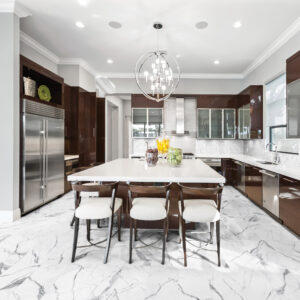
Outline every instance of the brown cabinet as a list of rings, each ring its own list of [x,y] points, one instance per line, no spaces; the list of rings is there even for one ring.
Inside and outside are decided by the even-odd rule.
[[[163,108],[163,105],[164,101],[157,102],[149,99],[144,96],[145,95],[137,94],[132,94],[131,99],[132,108]]]
[[[279,192],[280,190],[279,201],[279,217],[283,222],[283,224],[298,235],[300,236],[300,181],[295,180],[284,176],[280,176],[280,185]]]
[[[245,170],[245,192],[249,199],[253,201],[256,204],[262,207],[262,174],[260,173],[260,169],[249,165],[246,165]]]
[[[251,85],[240,93],[238,96],[237,104],[237,108],[241,107],[248,104],[250,105],[250,139],[263,139],[263,85]]]
[[[66,84],[64,88],[65,90],[65,154],[79,154],[79,166],[88,166],[96,162],[96,93],[88,92],[79,87],[71,87]]]
[[[235,171],[233,161],[232,159],[223,158],[221,161],[221,164],[222,176],[225,177],[226,181],[226,185],[234,185],[235,175]]]
[[[297,80],[300,79],[300,51],[296,53],[286,61],[286,76],[287,84],[288,84]]]

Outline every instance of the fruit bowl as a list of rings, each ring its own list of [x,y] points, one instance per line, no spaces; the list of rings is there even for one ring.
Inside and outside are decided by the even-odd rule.
[[[169,165],[173,167],[179,167],[181,164],[183,156],[182,155],[182,149],[178,148],[169,147],[167,159]]]

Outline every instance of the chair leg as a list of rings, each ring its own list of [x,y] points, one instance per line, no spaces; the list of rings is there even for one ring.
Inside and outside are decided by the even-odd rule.
[[[75,224],[74,233],[73,246],[71,262],[74,262],[75,260],[76,251],[77,245],[78,236],[79,226],[79,219],[75,217]]]
[[[181,217],[181,221],[182,235],[183,253],[184,251],[184,264],[185,268],[187,266],[187,262],[186,247],[186,242],[185,227],[185,219],[184,221],[183,217]]]
[[[108,232],[107,241],[105,256],[104,260],[104,264],[106,264],[108,259],[109,252],[111,240],[113,227],[113,216],[109,218]]]
[[[134,220],[134,241],[137,241],[137,220]]]
[[[74,224],[75,220],[75,215],[74,213],[72,220],[70,224],[71,228]]]
[[[129,251],[129,264],[133,263],[132,262],[132,247],[133,231],[133,223],[132,225],[133,221],[131,217],[130,218],[130,236]]]
[[[165,255],[166,241],[168,230],[168,220],[167,217],[164,221],[164,227],[163,240],[163,244],[162,259],[162,264],[166,263],[165,262]]]
[[[220,221],[217,221],[216,224],[216,230],[217,246],[218,260],[218,264],[219,268],[221,266],[220,253]]]
[[[121,215],[122,211],[122,209],[121,207],[118,211],[117,222],[118,220],[117,224],[118,222],[118,241],[121,241],[121,223],[122,219],[121,221],[122,213]]]
[[[178,243],[180,244],[182,240],[182,228],[181,221],[181,217],[180,215],[178,220],[179,228],[179,239]]]
[[[167,228],[166,238],[166,242],[170,241],[169,240],[169,225],[168,216],[167,218],[167,226],[166,224]]]
[[[90,241],[90,234],[91,220],[86,220],[87,230],[87,240]]]
[[[210,244],[213,244],[213,240],[214,226],[214,222],[210,222]]]

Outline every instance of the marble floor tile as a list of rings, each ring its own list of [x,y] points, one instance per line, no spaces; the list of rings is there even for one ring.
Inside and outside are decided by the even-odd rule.
[[[139,237],[146,243],[157,242],[151,247],[143,248],[141,241],[135,244],[136,248],[133,253],[133,263],[128,265],[128,230],[123,229],[121,242],[113,239],[108,263],[103,265],[104,249],[92,247],[78,249],[75,263],[70,263],[73,234],[73,230],[69,225],[73,212],[73,201],[72,194],[68,194],[13,223],[0,225],[0,299],[64,299],[179,299],[260,299],[300,299],[300,240],[231,187],[225,187],[222,200],[221,235],[221,246],[222,268],[217,266],[216,244],[206,244],[207,234],[198,235],[204,242],[189,241],[188,245],[188,267],[183,267],[183,251],[176,232],[170,232],[165,265],[161,265],[161,248],[160,233],[148,231],[139,231]],[[106,234],[105,229],[98,230],[93,223],[92,240],[98,240]],[[79,244],[86,245],[86,226],[82,224],[79,235]],[[200,227],[206,231],[205,224]]]

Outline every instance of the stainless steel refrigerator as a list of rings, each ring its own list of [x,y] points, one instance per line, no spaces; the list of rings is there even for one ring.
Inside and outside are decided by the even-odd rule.
[[[23,151],[22,164],[22,213],[25,213],[50,201],[64,193],[64,111],[65,110],[25,99],[24,98],[23,103],[22,121],[23,123],[23,140],[22,147]]]

